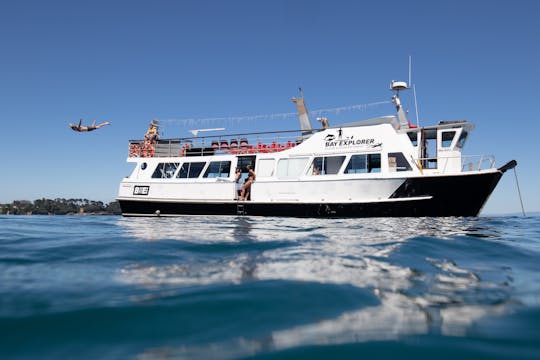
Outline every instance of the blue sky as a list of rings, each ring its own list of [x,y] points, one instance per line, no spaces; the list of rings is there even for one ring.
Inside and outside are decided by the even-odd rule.
[[[3,133],[0,203],[23,199],[71,197],[113,201],[120,181],[132,168],[125,163],[128,139],[141,138],[151,119],[205,118],[295,112],[291,99],[301,84],[310,110],[390,100],[389,81],[408,78],[408,56],[413,58],[413,81],[416,85],[421,125],[433,125],[440,120],[467,119],[477,126],[463,152],[473,155],[494,154],[499,166],[514,158],[519,164],[517,169],[526,211],[540,211],[540,193],[536,188],[540,175],[537,158],[539,153],[538,85],[540,81],[540,31],[537,26],[540,1],[370,1],[116,1],[21,1],[0,3],[0,117]],[[484,213],[507,213],[521,210],[513,173],[506,174],[484,209]],[[297,120],[291,117],[269,125],[269,120],[211,123],[232,130],[297,128]],[[328,116],[332,124],[395,113],[390,104],[359,111]],[[113,122],[111,126],[91,133],[74,133],[66,124],[81,119]],[[180,123],[164,122],[166,137],[186,136],[188,128]]]

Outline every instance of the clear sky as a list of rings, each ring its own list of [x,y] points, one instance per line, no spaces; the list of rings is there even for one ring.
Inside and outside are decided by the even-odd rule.
[[[390,80],[407,80],[409,54],[413,60],[413,81],[416,86],[421,125],[434,125],[440,120],[466,119],[477,125],[464,150],[467,155],[493,154],[499,167],[512,158],[518,161],[517,171],[526,211],[540,211],[539,170],[539,140],[538,89],[540,82],[540,31],[538,27],[540,1],[339,1],[304,1],[284,0],[260,1],[136,1],[56,1],[1,1],[0,5],[0,119],[3,131],[0,158],[0,202],[47,197],[86,198],[108,202],[114,200],[120,180],[132,170],[126,162],[128,139],[142,138],[150,119],[205,118],[295,112],[291,98],[302,85],[309,110],[313,110],[389,100],[392,94],[388,89]],[[518,212],[520,208],[513,171],[505,175],[484,209],[484,214]],[[296,117],[269,124],[269,120],[212,122],[211,127],[223,126],[231,130],[298,128]],[[390,104],[368,109],[328,116],[331,123],[395,114]],[[90,133],[73,133],[67,122],[111,121],[112,125]],[[164,122],[165,137],[187,136],[189,128],[178,122]]]

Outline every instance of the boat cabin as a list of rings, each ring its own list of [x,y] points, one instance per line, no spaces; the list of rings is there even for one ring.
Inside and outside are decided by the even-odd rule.
[[[457,173],[479,169],[485,159],[463,159],[461,152],[473,125],[465,121],[446,121],[430,127],[401,127],[396,117],[389,116],[313,131],[307,134],[301,130],[295,131],[260,133],[248,133],[224,136],[211,136],[160,140],[152,144],[130,140],[130,156],[128,161],[137,164],[128,181],[152,184],[154,194],[175,198],[190,199],[234,200],[238,196],[234,175],[236,166],[242,169],[242,183],[247,176],[246,165],[251,164],[257,174],[257,180],[252,186],[252,201],[319,201],[330,198],[348,202],[362,192],[371,194],[372,199],[380,199],[389,196],[393,190],[393,182],[384,183],[391,186],[376,186],[368,181],[359,184],[350,180],[358,179],[373,180],[384,178],[401,180],[405,177],[431,174],[436,175]],[[333,188],[332,183],[339,184],[339,189]],[[179,185],[170,187],[165,184]]]

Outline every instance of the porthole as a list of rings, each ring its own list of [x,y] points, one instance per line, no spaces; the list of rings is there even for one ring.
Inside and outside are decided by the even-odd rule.
[[[145,170],[147,168],[147,164],[148,163],[144,162],[142,163],[141,164],[141,170]]]

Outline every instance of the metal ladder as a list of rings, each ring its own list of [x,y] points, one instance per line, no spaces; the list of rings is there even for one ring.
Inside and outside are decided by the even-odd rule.
[[[244,216],[245,214],[245,210],[243,201],[241,200],[238,200],[237,203],[237,215],[240,216]],[[242,201],[242,204],[241,202]]]

